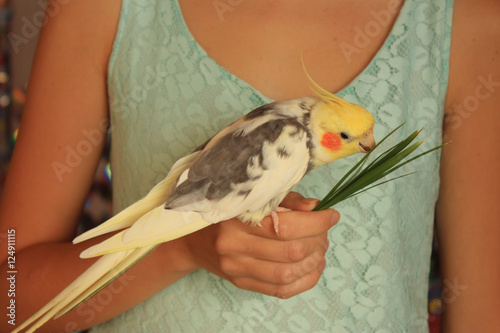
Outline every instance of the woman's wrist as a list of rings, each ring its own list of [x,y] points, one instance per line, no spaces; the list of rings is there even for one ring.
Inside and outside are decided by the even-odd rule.
[[[157,262],[163,269],[164,274],[174,274],[176,273],[183,276],[187,275],[201,268],[202,268],[196,259],[193,249],[193,246],[189,238],[193,237],[191,234],[159,245],[158,248],[152,253],[156,252]]]

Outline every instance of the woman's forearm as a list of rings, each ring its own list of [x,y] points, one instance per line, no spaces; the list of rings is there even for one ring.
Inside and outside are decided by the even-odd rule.
[[[79,259],[79,252],[102,239],[98,239],[75,245],[69,242],[40,244],[32,246],[15,254],[15,270],[14,279],[1,279],[1,305],[4,310],[10,306],[9,311],[14,315],[1,322],[0,331],[9,331],[15,328],[12,323],[17,326],[42,307],[96,261],[96,259]],[[187,258],[181,241],[172,241],[159,247],[130,270],[108,286],[102,291],[71,312],[56,320],[50,320],[40,331],[75,331],[93,326],[106,321],[133,307],[184,276],[196,269]],[[3,275],[12,270],[8,266],[8,262],[4,262],[0,269]]]

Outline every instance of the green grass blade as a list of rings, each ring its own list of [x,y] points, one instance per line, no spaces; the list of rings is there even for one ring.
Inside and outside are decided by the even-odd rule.
[[[370,186],[361,190],[357,192],[352,194],[344,199],[345,200],[350,198],[354,196],[362,193],[371,189],[389,182],[396,180],[400,178],[406,177],[415,174],[423,172],[421,171],[417,171],[395,177],[381,182]],[[340,202],[341,201],[337,201],[336,203]]]
[[[371,153],[384,141],[397,130],[405,124],[403,123],[387,135],[368,153],[355,164],[342,178],[323,199],[314,210],[319,210],[328,208],[342,201],[373,188],[391,181],[414,174],[414,172],[399,176],[377,183],[381,179],[398,169],[420,157],[442,148],[445,144],[435,147],[405,161],[403,161],[417,149],[419,148],[423,141],[421,141],[411,144],[421,131],[416,131],[400,142],[382,153],[366,166],[365,165]]]
[[[353,168],[352,167],[336,185],[332,190],[331,193],[333,194],[346,180],[353,172],[354,174],[356,170],[361,168],[369,157],[368,154],[364,156],[363,157]]]
[[[330,199],[331,198],[336,196],[339,189],[343,184],[348,185],[350,183],[345,181],[352,173],[356,171],[356,169],[361,168],[364,163],[368,158],[371,152],[367,154],[355,164],[355,166],[350,169],[336,184],[332,189],[315,208],[314,210],[318,210],[325,209],[321,207],[332,207],[327,205]],[[345,184],[343,183],[345,182],[347,183]]]
[[[378,146],[394,133],[404,125],[407,123],[405,122],[402,123],[402,124],[397,127],[383,138],[377,143],[376,147],[374,147],[374,149]]]
[[[403,166],[423,156],[439,149],[447,145],[446,143],[444,144],[443,144],[428,150],[420,154],[415,156],[404,162],[386,171],[386,175],[387,175],[398,169]]]
[[[372,170],[369,166],[363,170],[361,168],[366,162],[370,155],[378,146],[398,129],[404,125],[403,123],[387,135],[368,153],[353,167],[349,170],[315,208],[314,210],[319,210],[333,206],[330,203],[332,199],[347,189],[357,188],[356,183],[358,179],[364,176]],[[393,156],[399,152],[411,142],[419,133],[415,132],[404,140],[387,151],[390,156]],[[373,167],[373,163],[369,164]],[[352,175],[352,178],[348,177]]]
[[[390,149],[384,152],[372,161],[367,168],[368,170],[370,166],[371,166],[377,161],[392,153],[396,150],[399,149],[398,144]],[[368,158],[370,154],[372,154],[375,149],[377,148],[389,137],[397,130],[402,127],[405,123],[403,123],[396,128],[383,138],[380,141],[371,151],[367,154],[366,159]]]
[[[395,166],[419,147],[423,142],[417,142],[411,146],[406,148],[398,154],[394,156],[390,159],[369,170],[361,176],[351,183],[350,187],[345,189],[346,193],[351,193],[363,188],[369,185],[385,176],[385,171],[389,170]]]
[[[390,161],[397,156],[417,137],[420,132],[419,131],[415,131],[405,139],[383,153],[366,167],[364,170],[360,171],[355,174],[356,177],[363,177],[367,174],[372,172],[373,170],[377,170],[384,165],[389,161]],[[406,156],[409,154],[404,154],[402,156]],[[345,185],[350,185],[349,183]]]
[[[397,155],[404,149],[419,135],[420,131],[415,131],[405,139],[387,151],[387,154],[383,154],[383,157],[377,161],[377,160],[373,161],[371,167],[375,168]]]

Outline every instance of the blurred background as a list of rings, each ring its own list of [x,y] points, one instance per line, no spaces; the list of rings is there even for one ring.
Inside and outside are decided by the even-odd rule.
[[[2,190],[12,151],[15,144],[26,96],[26,89],[32,62],[35,52],[39,32],[43,25],[43,17],[46,0],[16,0],[12,1],[0,0],[0,196]],[[108,157],[109,151],[109,137],[108,142],[103,152],[99,166],[80,221],[80,231],[89,229],[107,219],[111,214],[111,174]],[[429,325],[431,333],[438,333],[440,314],[443,308],[443,304],[440,298],[441,293],[437,257],[434,252],[432,262],[431,273],[429,283]]]

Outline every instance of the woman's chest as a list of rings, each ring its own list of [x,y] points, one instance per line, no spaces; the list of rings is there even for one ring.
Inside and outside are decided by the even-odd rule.
[[[319,84],[331,91],[337,91],[346,85],[362,71],[373,57],[385,40],[400,9],[400,1],[374,1],[366,3],[360,1],[336,3],[332,1],[224,1],[180,0],[180,6],[186,23],[195,39],[215,61],[237,76],[244,80],[270,98],[281,99],[307,95],[311,93],[301,62],[301,54],[308,72]]]

